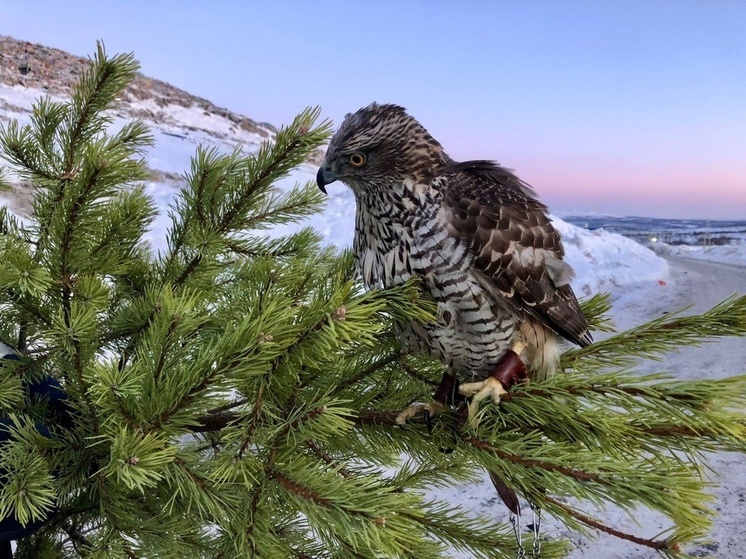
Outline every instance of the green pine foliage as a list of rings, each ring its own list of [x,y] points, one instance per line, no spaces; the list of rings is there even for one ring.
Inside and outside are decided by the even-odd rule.
[[[425,496],[424,490],[471,481],[485,468],[498,474],[510,487],[574,529],[616,532],[583,512],[582,505],[614,503],[632,512],[640,504],[664,513],[672,529],[655,540],[637,541],[674,558],[681,545],[705,536],[713,515],[703,476],[702,453],[713,450],[746,451],[746,376],[698,383],[654,375],[640,378],[631,371],[636,361],[710,338],[746,334],[746,298],[729,300],[701,316],[669,316],[564,355],[562,375],[515,387],[499,406],[482,405],[477,426],[466,426],[462,409],[436,416],[430,431],[417,419],[404,428],[395,425],[396,410],[430,397],[442,372],[438,363],[402,353],[392,326],[394,319],[426,321],[435,310],[413,282],[393,290],[364,292],[355,278],[351,255],[321,248],[312,230],[270,240],[261,231],[311,215],[323,204],[317,188],[308,184],[282,194],[272,184],[311,156],[330,136],[329,122],[318,123],[319,110],[306,110],[253,155],[199,149],[171,211],[167,247],[156,255],[141,241],[157,210],[140,185],[149,176],[142,154],[153,142],[145,124],[136,121],[113,133],[110,109],[138,69],[132,55],[106,56],[101,46],[67,103],[38,100],[30,125],[9,124],[0,130],[0,156],[36,189],[33,209],[27,219],[0,212],[0,339],[18,350],[21,359],[0,364],[0,413],[11,421],[12,440],[0,446],[0,515],[26,522],[49,517],[42,531],[18,543],[19,558],[271,558],[448,557],[454,548],[475,557],[516,558],[517,545],[510,526],[469,512]],[[27,402],[23,383],[49,375],[59,379],[67,392],[74,424],[70,430],[52,426],[52,438],[42,436],[33,425],[46,418],[43,402]],[[584,304],[594,328],[608,330],[608,301],[599,296]],[[546,539],[540,557],[563,557],[566,544]]]

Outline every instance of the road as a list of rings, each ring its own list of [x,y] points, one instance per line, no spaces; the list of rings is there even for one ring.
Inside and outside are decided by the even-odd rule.
[[[736,293],[746,295],[746,266],[734,264],[724,264],[678,257],[669,257],[667,259],[671,267],[673,277],[681,283],[682,295],[687,295],[693,305],[695,311],[701,311]]]
[[[679,257],[669,257],[670,275],[665,285],[627,286],[612,294],[615,304],[612,314],[619,329],[626,329],[661,315],[689,307],[685,314],[703,312],[735,294],[746,295],[746,266],[716,263]],[[718,486],[712,490],[717,499],[713,505],[718,514],[711,535],[712,541],[688,551],[699,557],[711,556],[720,559],[746,559],[746,525],[746,455],[733,453],[714,453],[708,456],[708,462],[714,473],[713,480]],[[704,380],[746,374],[746,337],[719,339],[699,347],[682,347],[680,351],[668,355],[660,362],[649,361],[640,364],[639,371],[643,373],[666,371],[679,378],[693,380]],[[592,542],[574,539],[577,547],[570,555],[570,559],[659,559],[659,554],[631,545],[624,544],[609,536],[602,536]],[[636,530],[633,524],[631,530],[647,532],[657,524],[655,516],[646,511],[639,511],[635,518],[640,525]],[[627,526],[628,520],[612,512],[610,517]]]

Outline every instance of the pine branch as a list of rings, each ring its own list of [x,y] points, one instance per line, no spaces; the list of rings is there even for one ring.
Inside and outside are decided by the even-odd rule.
[[[39,181],[53,181],[58,180],[59,176],[53,169],[44,166],[42,162],[38,160],[36,151],[31,148],[33,140],[30,127],[20,127],[17,121],[12,121],[6,125],[0,125],[0,145],[2,149],[2,158],[8,161],[19,169],[21,177]],[[39,110],[43,111],[43,107]]]
[[[644,538],[615,529],[604,524],[595,519],[584,514],[556,500],[545,496],[545,500],[566,513],[584,524],[601,532],[608,534],[625,541],[629,541],[638,545],[663,552],[668,551],[679,552],[679,548],[678,544],[672,544],[665,540],[659,540]]]
[[[592,366],[596,369],[607,367],[625,368],[633,366],[640,359],[660,359],[661,355],[674,351],[683,346],[698,346],[711,338],[746,335],[746,296],[737,297],[733,296],[703,314],[683,317],[678,313],[672,313],[590,345],[584,348],[571,349],[562,356],[561,367],[566,368],[574,367],[574,363],[582,359],[583,367],[587,369]]]
[[[181,210],[183,222],[175,221],[169,234],[170,251],[164,262],[163,267],[167,274],[174,274],[176,285],[182,285],[197,269],[205,256],[198,251],[191,256],[184,253],[189,234],[194,230],[192,215],[196,217],[196,222],[218,236],[227,237],[239,229],[246,229],[270,222],[272,217],[292,215],[298,212],[305,215],[322,201],[318,193],[307,187],[305,197],[289,202],[300,193],[289,193],[286,206],[270,201],[265,211],[252,214],[255,207],[262,204],[270,193],[272,183],[287,175],[290,170],[305,159],[316,145],[328,136],[329,124],[325,122],[313,128],[320,112],[316,109],[304,112],[289,126],[278,133],[273,144],[264,143],[256,155],[240,160],[238,151],[227,157],[220,156],[214,151],[198,154],[199,159],[193,162],[193,174],[190,180],[191,190],[182,191],[177,207]],[[205,205],[217,213],[218,219],[207,219],[203,213]],[[185,263],[177,273],[176,268],[178,260],[183,258]]]
[[[118,55],[111,59],[106,58],[103,42],[98,42],[97,52],[88,71],[83,74],[81,80],[74,86],[69,119],[69,129],[65,130],[66,142],[63,179],[68,178],[72,179],[78,151],[82,142],[91,137],[109,118],[101,116],[102,111],[110,106],[121,92],[133,79],[139,67],[132,54]]]

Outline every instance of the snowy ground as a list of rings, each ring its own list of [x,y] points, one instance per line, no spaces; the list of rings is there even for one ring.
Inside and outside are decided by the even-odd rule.
[[[666,259],[623,236],[605,231],[587,231],[555,218],[555,224],[563,236],[568,260],[576,271],[575,290],[582,296],[601,290],[611,292],[614,302],[613,318],[621,330],[655,317],[693,304],[693,311],[704,310],[736,292],[746,293],[746,245],[741,246],[662,249]],[[198,144],[211,145],[229,153],[238,144],[252,152],[262,138],[254,134],[232,130],[229,122],[180,106],[167,106],[157,108],[161,115],[158,122],[151,122],[157,146],[147,155],[151,167],[162,174],[183,174],[189,170],[189,159]],[[746,558],[746,532],[741,523],[746,513],[746,470],[740,456],[717,454],[712,456],[711,466],[721,477],[716,491],[718,516],[709,553],[725,559]],[[682,378],[716,378],[728,375],[746,373],[746,339],[714,343],[700,349],[688,348],[660,363],[644,363],[640,372],[667,370]],[[329,186],[330,195],[324,212],[303,224],[284,228],[280,232],[288,232],[304,225],[312,225],[324,236],[325,242],[342,247],[352,243],[354,200],[350,192],[340,183]],[[574,546],[571,559],[649,559],[658,555],[607,537],[591,541],[567,532],[549,518],[545,524],[548,533],[570,539]],[[492,485],[486,477],[481,482],[462,487],[439,491],[437,495],[478,514],[507,518],[505,509],[497,501]],[[161,214],[149,234],[149,240],[155,250],[164,246],[167,225],[166,212],[180,181],[172,176],[149,182],[146,188],[160,206]],[[4,116],[28,122],[28,105],[44,92],[0,85],[0,123]],[[665,527],[650,512],[640,511],[636,518],[638,525],[618,511],[606,511],[602,516],[605,522],[642,535],[653,536]],[[282,189],[313,180],[316,169],[306,164],[279,185]],[[116,120],[128,119],[127,113],[115,114]]]
[[[742,244],[738,244],[713,246],[670,245],[663,243],[656,243],[650,245],[654,252],[664,257],[681,257],[685,258],[730,264],[737,264],[742,266],[746,266],[746,251],[744,248],[746,241]]]

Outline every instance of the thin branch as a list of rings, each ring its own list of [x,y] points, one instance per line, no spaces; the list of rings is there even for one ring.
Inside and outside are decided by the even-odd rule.
[[[395,419],[400,415],[401,411],[381,410],[360,410],[356,416],[347,417],[351,422],[357,425],[368,426],[374,425],[379,426],[400,426]],[[198,426],[193,427],[191,431],[195,433],[211,432],[221,430],[239,418],[240,414],[234,412],[224,411],[217,411],[214,413],[209,413],[197,418]],[[416,417],[407,420],[407,424],[422,423],[424,426],[424,416],[420,418]],[[244,400],[241,405],[246,403]]]
[[[325,463],[333,468],[344,478],[350,478],[354,477],[351,471],[343,467],[339,461],[335,459],[327,452],[314,440],[310,440],[306,444],[313,454],[319,458]]]
[[[98,112],[95,107],[103,89],[107,81],[114,75],[115,67],[109,60],[100,65],[101,72],[95,85],[91,92],[90,96],[82,105],[82,109],[77,119],[70,135],[66,157],[66,163],[63,177],[72,173],[77,145],[82,136],[85,127],[92,115]],[[91,68],[90,73],[94,72]]]
[[[92,549],[92,544],[79,529],[68,522],[66,522],[61,525],[61,527],[68,536],[73,544],[77,552],[79,547],[82,547],[88,549]]]
[[[236,413],[224,411],[204,415],[196,419],[198,425],[191,428],[191,432],[196,433],[202,433],[218,431],[226,427],[233,422],[237,420],[240,416]]]
[[[357,425],[366,426],[401,426],[396,420],[402,411],[382,410],[360,410],[355,416],[347,417],[351,422]],[[197,418],[198,425],[191,428],[191,432],[199,433],[219,431],[238,419],[241,415],[235,412],[223,411],[217,411],[213,413],[209,413]],[[407,420],[407,425],[424,423],[424,416],[420,417],[414,417]],[[240,403],[242,405],[246,403],[245,401]]]
[[[386,366],[399,360],[402,354],[401,349],[372,363],[367,367],[353,376],[347,378],[335,385],[335,394],[357,383]]]
[[[402,411],[380,410],[360,410],[356,416],[348,419],[358,425],[369,426],[373,425],[380,426],[397,426],[401,425],[397,422],[397,418]],[[421,418],[416,416],[407,420],[408,424],[420,422],[419,419],[424,425],[424,416]]]
[[[269,478],[275,480],[288,490],[304,499],[313,501],[314,503],[326,506],[330,505],[330,500],[322,496],[310,489],[288,478],[283,474],[277,471],[273,471]]]
[[[230,410],[244,405],[249,402],[247,398],[243,398],[218,407],[208,410],[208,414],[214,414]]]
[[[558,501],[547,496],[542,497],[548,502],[561,509],[569,515],[582,523],[595,529],[623,540],[632,542],[639,545],[661,551],[666,550],[670,550],[676,546],[676,543],[671,543],[665,540],[660,540],[648,539],[624,532],[608,526]]]
[[[0,289],[0,293],[4,294],[13,299],[13,302],[17,304],[22,309],[32,315],[43,324],[48,327],[51,326],[51,319],[48,317],[42,314],[41,310],[30,302],[25,300],[25,298],[11,289],[6,288],[4,289]]]
[[[401,363],[402,367],[405,372],[410,376],[416,380],[431,386],[436,387],[438,383],[427,377],[418,372],[415,368],[406,363]]]
[[[246,430],[243,441],[236,455],[236,460],[240,460],[253,439],[253,435],[258,425],[258,419],[262,410],[264,391],[266,387],[266,382],[261,382],[260,386],[249,417],[249,424]]]
[[[526,468],[539,468],[548,471],[553,471],[558,472],[568,477],[582,481],[592,481],[603,484],[612,485],[609,481],[605,479],[598,473],[562,466],[546,461],[527,458],[511,453],[505,451],[485,441],[474,437],[469,437],[467,442],[476,447],[493,453],[497,456],[501,458],[520,465]]]
[[[163,372],[167,358],[167,354],[171,348],[172,337],[177,328],[177,316],[175,316],[170,319],[164,341],[159,348],[158,357],[153,376],[156,383],[158,383]]]

